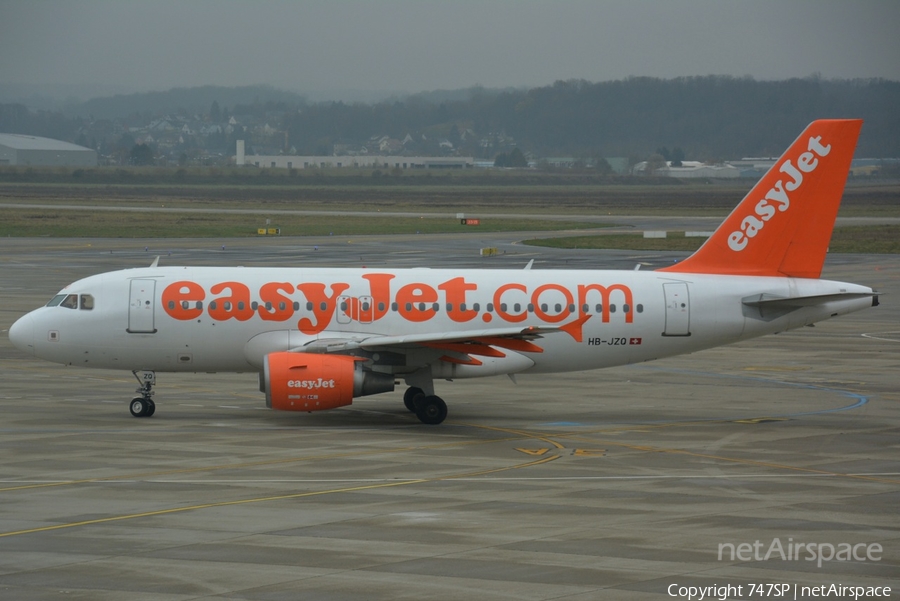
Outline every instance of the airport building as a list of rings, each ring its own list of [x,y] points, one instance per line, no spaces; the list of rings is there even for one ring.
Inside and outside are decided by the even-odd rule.
[[[16,134],[6,134],[0,133],[0,166],[54,166],[77,167],[92,167],[97,166],[97,152],[89,148],[57,140],[35,136]]]
[[[658,168],[654,171],[654,175],[663,177],[686,178],[730,179],[742,177],[742,173],[740,169],[730,164],[710,165],[697,161],[683,161],[681,166],[678,167],[672,166],[671,162],[666,162],[666,166]],[[648,163],[645,161],[635,165],[632,172],[635,174],[641,174],[645,173]]]
[[[236,166],[249,165],[264,168],[301,169],[322,168],[355,168],[388,169],[465,169],[474,167],[474,157],[437,157],[362,155],[338,156],[252,155],[245,155],[243,140],[238,140],[235,161]]]

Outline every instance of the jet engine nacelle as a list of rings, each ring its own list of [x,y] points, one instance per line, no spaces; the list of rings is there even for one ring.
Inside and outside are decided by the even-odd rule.
[[[351,404],[354,397],[394,391],[394,375],[365,370],[362,365],[363,359],[351,356],[305,353],[275,352],[265,356],[261,383],[265,390],[267,407],[278,410],[299,411],[316,411],[330,409]]]

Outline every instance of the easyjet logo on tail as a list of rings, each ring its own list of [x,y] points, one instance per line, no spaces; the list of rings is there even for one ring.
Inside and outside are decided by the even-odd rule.
[[[754,214],[746,215],[742,220],[738,230],[731,232],[728,237],[728,246],[735,252],[743,251],[748,245],[751,238],[755,237],[773,217],[790,209],[790,194],[798,190],[804,182],[804,175],[813,172],[819,164],[819,158],[827,156],[831,150],[831,145],[822,145],[821,136],[809,137],[807,151],[796,157],[796,166],[789,157],[780,167],[778,171],[788,176],[777,181],[754,207]]]

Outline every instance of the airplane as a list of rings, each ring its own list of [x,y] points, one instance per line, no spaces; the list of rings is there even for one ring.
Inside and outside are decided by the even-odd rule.
[[[312,412],[350,405],[354,398],[391,391],[405,381],[404,405],[425,424],[440,424],[447,416],[447,403],[435,394],[435,381],[499,375],[534,374],[587,370],[635,363],[688,353],[795,328],[878,305],[878,293],[866,286],[819,279],[861,126],[862,120],[819,120],[811,123],[702,246],[688,258],[655,271],[583,270],[510,270],[202,267],[153,265],[90,276],[65,287],[45,305],[16,320],[8,332],[13,345],[32,356],[66,365],[131,370],[140,384],[129,410],[134,417],[153,416],[156,372],[256,372],[269,409]]]

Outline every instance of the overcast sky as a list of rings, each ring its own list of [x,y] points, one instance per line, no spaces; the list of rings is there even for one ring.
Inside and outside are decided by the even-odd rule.
[[[511,0],[328,0],[324,1],[212,0],[0,0],[0,87],[66,85],[99,92],[161,90],[182,86],[267,84],[305,93],[363,90],[410,92],[468,87],[538,86],[569,78],[603,81],[635,76],[748,75],[758,79],[782,79],[819,73],[826,78],[881,77],[900,81],[900,0],[763,0],[741,1],[709,0],[535,1]]]

